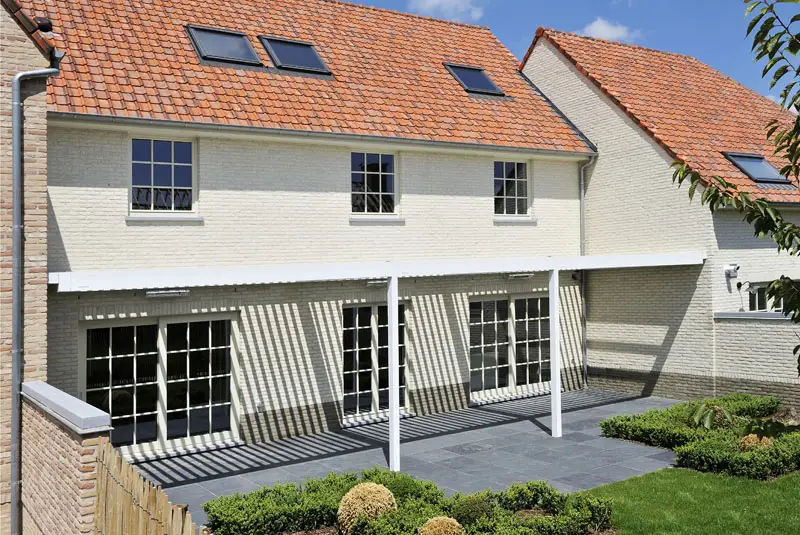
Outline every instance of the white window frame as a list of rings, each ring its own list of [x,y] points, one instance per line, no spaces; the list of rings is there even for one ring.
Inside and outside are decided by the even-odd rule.
[[[380,148],[362,149],[351,148],[348,152],[348,202],[350,219],[352,222],[365,221],[378,221],[382,220],[393,221],[398,221],[402,220],[401,209],[401,153],[393,150],[384,150]],[[352,154],[370,154],[389,155],[393,157],[394,161],[394,191],[393,195],[394,203],[394,212],[354,212],[352,206],[352,197],[354,193],[352,189],[352,176],[354,172],[352,169]],[[366,195],[366,182],[368,173],[365,168],[364,174],[365,178],[365,197]]]
[[[372,398],[371,409],[367,412],[357,412],[353,414],[345,414],[344,409],[344,370],[343,361],[344,347],[340,347],[339,356],[340,371],[339,377],[342,381],[339,396],[341,403],[340,416],[345,427],[387,418],[389,409],[380,409],[379,384],[379,307],[389,305],[385,302],[370,302],[360,303],[343,303],[339,308],[339,333],[344,333],[344,326],[342,318],[344,308],[371,308],[370,328],[371,332],[371,392]],[[405,361],[404,368],[405,376],[404,403],[400,409],[402,414],[409,414],[409,396],[410,386],[408,336],[408,303],[400,299],[399,305],[403,307],[403,317],[399,323],[404,326],[404,335]]]
[[[782,301],[777,307],[774,300],[767,295],[767,288],[770,284],[765,282],[763,283],[753,283],[748,286],[748,312],[782,312],[783,310]],[[764,300],[765,306],[764,308],[760,308],[758,303],[759,293],[764,292]],[[752,308],[752,301],[754,298],[756,302],[756,309]]]
[[[207,314],[98,320],[82,322],[79,328],[79,354],[78,389],[80,399],[85,401],[87,393],[86,378],[87,356],[86,338],[88,329],[108,328],[158,324],[158,357],[157,380],[159,393],[157,419],[158,436],[156,441],[117,447],[120,454],[129,459],[146,458],[154,456],[167,455],[203,449],[222,444],[240,443],[241,399],[237,378],[240,374],[240,367],[236,341],[239,339],[239,330],[238,313],[211,313]],[[230,389],[231,399],[230,430],[202,435],[167,440],[166,428],[166,393],[166,364],[166,332],[168,324],[194,322],[217,321],[230,321],[231,327],[231,368]]]
[[[132,219],[196,219],[198,215],[199,191],[198,173],[199,167],[198,157],[199,153],[199,139],[195,138],[160,134],[155,132],[143,132],[139,133],[129,133],[128,138],[127,154],[128,176],[128,217]],[[152,208],[148,210],[133,209],[133,183],[133,163],[146,163],[133,160],[133,149],[132,145],[134,139],[143,139],[151,141],[151,151],[153,141],[162,141],[191,143],[192,149],[192,184],[191,188],[192,206],[191,210],[156,210]],[[152,152],[150,165],[154,164]]]
[[[492,211],[495,222],[504,223],[531,223],[536,221],[533,212],[533,160],[525,160],[507,159],[501,156],[492,159],[491,176]],[[494,167],[497,162],[520,164],[525,164],[526,174],[525,180],[526,188],[526,212],[523,214],[497,214],[495,211],[495,203],[498,197],[496,196],[494,182],[499,179],[495,177]],[[521,197],[515,195],[514,198],[518,201]],[[505,200],[506,196],[501,197]]]
[[[467,356],[467,365],[469,372],[469,389],[470,403],[481,403],[497,401],[518,397],[550,393],[551,387],[551,381],[516,386],[517,374],[517,344],[515,327],[516,317],[515,301],[519,299],[540,298],[549,298],[548,292],[529,292],[525,293],[471,296],[468,304],[479,302],[494,301],[507,301],[509,308],[507,321],[508,329],[509,382],[507,387],[497,388],[491,390],[471,391],[471,375],[472,369],[469,352]],[[469,310],[467,310],[467,322],[468,348],[472,346],[469,325]]]

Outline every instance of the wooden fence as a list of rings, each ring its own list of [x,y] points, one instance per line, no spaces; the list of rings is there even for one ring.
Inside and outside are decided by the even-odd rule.
[[[198,529],[185,505],[172,505],[164,491],[147,480],[132,466],[124,460],[109,442],[105,438],[98,449],[97,498],[95,517],[95,535],[199,535],[211,535],[207,529]]]

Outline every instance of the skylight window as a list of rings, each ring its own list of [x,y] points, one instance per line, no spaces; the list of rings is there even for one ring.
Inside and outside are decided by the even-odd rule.
[[[752,154],[723,153],[733,164],[754,181],[764,183],[790,183],[790,181],[781,175],[778,170],[766,160],[763,156]]]
[[[229,30],[194,26],[187,26],[191,39],[201,58],[208,61],[216,61],[250,65],[262,65],[246,34]]]
[[[482,68],[451,64],[444,65],[453,76],[464,88],[467,92],[503,96],[503,91],[498,88],[489,77]]]
[[[311,43],[274,37],[261,36],[261,40],[263,45],[269,54],[276,67],[284,69],[315,73],[330,74],[331,72],[328,68]]]

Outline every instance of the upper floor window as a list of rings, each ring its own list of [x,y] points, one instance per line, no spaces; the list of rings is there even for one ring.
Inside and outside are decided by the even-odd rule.
[[[754,284],[750,286],[749,293],[749,311],[754,312],[781,312],[783,309],[783,301],[781,300],[776,302],[768,297],[767,292],[767,284]]]
[[[132,174],[131,209],[138,211],[188,211],[192,209],[193,197],[193,151],[191,142],[144,139],[132,139]]]
[[[527,164],[523,162],[511,162],[495,161],[494,166],[494,187],[495,215],[528,215],[528,175]]]
[[[394,213],[396,204],[395,199],[395,156],[390,154],[360,153],[353,152],[351,156],[351,205],[353,213]]]

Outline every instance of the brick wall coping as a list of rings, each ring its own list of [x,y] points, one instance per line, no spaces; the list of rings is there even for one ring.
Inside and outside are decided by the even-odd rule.
[[[110,430],[110,415],[42,381],[24,382],[22,388],[22,395],[31,402],[79,435],[94,434]]]
[[[784,320],[788,321],[790,318],[779,312],[762,312],[740,311],[733,312],[714,312],[714,319],[753,320]]]

